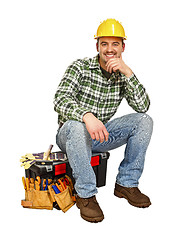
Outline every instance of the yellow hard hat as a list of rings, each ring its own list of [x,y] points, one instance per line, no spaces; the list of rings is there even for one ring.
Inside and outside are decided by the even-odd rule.
[[[123,38],[125,40],[128,38],[125,36],[125,32],[123,27],[121,23],[114,19],[106,19],[108,20],[104,20],[99,26],[97,30],[97,34],[95,35],[94,36],[95,39],[102,37],[108,36],[119,37]]]

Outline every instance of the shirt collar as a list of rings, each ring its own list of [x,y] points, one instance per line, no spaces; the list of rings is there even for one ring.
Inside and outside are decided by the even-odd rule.
[[[99,58],[99,54],[96,55],[96,56],[92,58],[90,64],[89,68],[92,69],[100,69]]]

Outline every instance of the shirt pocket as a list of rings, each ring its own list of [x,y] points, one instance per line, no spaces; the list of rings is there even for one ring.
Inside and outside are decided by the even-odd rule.
[[[112,85],[110,89],[109,88],[109,93],[107,97],[109,98],[107,100],[112,103],[115,105],[113,106],[117,106],[118,102],[120,102],[123,97],[122,89],[120,85],[119,87],[118,83],[117,85]]]
[[[78,91],[77,96],[80,102],[81,101],[83,100],[81,99],[85,99],[86,96],[90,94],[91,90],[90,92],[91,86],[91,81],[89,79],[85,78],[83,78],[80,82],[79,88]]]
[[[92,110],[93,108],[96,104],[98,100],[97,95],[98,97],[98,93],[92,87],[92,83],[90,79],[84,78],[83,78],[80,83],[79,91],[78,92],[76,96],[77,99],[79,104],[83,106],[83,107],[87,107],[88,109]]]

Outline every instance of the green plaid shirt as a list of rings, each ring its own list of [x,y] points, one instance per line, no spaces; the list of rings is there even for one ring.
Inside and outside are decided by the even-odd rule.
[[[82,119],[85,113],[90,112],[94,114],[98,119],[105,123],[116,113],[117,109],[123,98],[125,98],[130,106],[137,112],[145,112],[149,109],[150,102],[149,98],[144,88],[140,83],[134,74],[128,78],[120,72],[113,73],[108,80],[102,73],[98,59],[98,55],[93,58],[89,58],[79,59],[71,64],[67,69],[59,85],[54,98],[54,108],[58,115],[58,122],[63,123],[69,119],[82,122]]]

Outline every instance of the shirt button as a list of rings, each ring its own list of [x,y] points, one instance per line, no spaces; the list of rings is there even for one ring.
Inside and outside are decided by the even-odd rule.
[[[108,86],[111,86],[111,80],[108,80]]]

